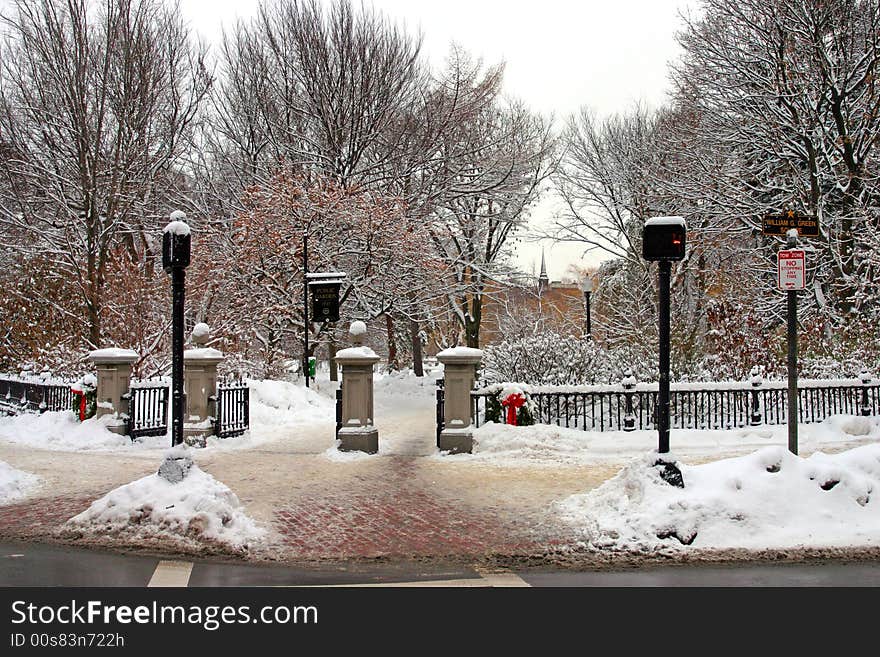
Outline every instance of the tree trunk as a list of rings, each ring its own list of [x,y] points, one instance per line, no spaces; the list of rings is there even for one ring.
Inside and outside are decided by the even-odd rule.
[[[465,318],[466,346],[473,348],[479,348],[480,338],[480,330],[482,310],[482,299],[481,295],[474,295],[471,300],[470,305],[470,312]]]
[[[338,371],[335,357],[337,349],[334,332],[332,330],[329,332],[328,343],[329,367],[330,377],[330,381],[338,381]]]
[[[424,374],[423,369],[423,363],[422,346],[419,331],[419,324],[414,320],[410,320],[410,327],[412,348],[413,366],[414,375],[421,378]]]
[[[386,323],[386,327],[388,351],[388,356],[387,363],[389,369],[394,370],[399,369],[398,356],[396,343],[394,337],[394,322],[390,313],[385,313]]]

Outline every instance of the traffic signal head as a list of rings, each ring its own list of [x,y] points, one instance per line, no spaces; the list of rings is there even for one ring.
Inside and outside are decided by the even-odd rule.
[[[643,259],[650,261],[676,261],[684,259],[686,242],[686,223],[682,217],[659,217],[650,219],[645,222],[643,233]]]
[[[181,212],[177,211],[171,214],[171,222],[163,229],[163,270],[168,273],[174,268],[184,268],[190,265],[191,249],[191,241],[190,228],[185,222],[185,215]]]

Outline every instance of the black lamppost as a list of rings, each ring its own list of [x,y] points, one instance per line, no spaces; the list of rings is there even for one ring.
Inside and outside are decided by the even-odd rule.
[[[172,278],[172,386],[171,404],[172,416],[172,446],[183,443],[183,423],[185,408],[185,400],[183,376],[185,276],[185,268],[190,264],[191,244],[190,228],[185,221],[186,215],[179,210],[171,213],[169,222],[163,230],[163,268],[166,273],[170,273]]]
[[[588,338],[592,339],[591,330],[591,308],[590,304],[591,298],[591,294],[594,288],[592,278],[588,275],[583,280],[582,285],[582,289],[584,293],[586,314],[586,334]]]

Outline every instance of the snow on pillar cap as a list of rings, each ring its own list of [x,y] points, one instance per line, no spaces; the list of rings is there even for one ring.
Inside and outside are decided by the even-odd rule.
[[[442,351],[437,354],[437,358],[441,363],[446,364],[462,363],[473,364],[479,363],[483,355],[483,350],[461,346],[449,348]]]
[[[351,323],[349,333],[352,343],[355,347],[360,347],[363,345],[367,329],[366,324],[362,321],[357,320]]]
[[[96,363],[132,363],[139,359],[139,354],[133,350],[114,348],[107,348],[90,351],[88,357],[91,362]]]
[[[211,332],[210,327],[205,323],[201,322],[194,325],[191,335],[192,343],[202,345],[206,344],[210,338]]]

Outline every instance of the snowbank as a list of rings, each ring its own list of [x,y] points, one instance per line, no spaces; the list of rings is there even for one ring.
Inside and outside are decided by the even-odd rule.
[[[657,447],[658,435],[654,430],[595,432],[549,425],[513,426],[489,422],[473,431],[475,443],[473,455],[447,455],[443,458],[465,459],[489,462],[498,465],[532,465],[585,464],[615,462],[636,457]],[[730,430],[672,430],[670,439],[672,449],[681,456],[728,455],[770,446],[787,446],[787,425],[762,425]],[[831,417],[820,423],[799,426],[799,446],[802,453],[823,449],[844,449],[880,439],[880,419],[841,415]]]
[[[660,476],[660,468],[654,466],[658,455],[654,452],[636,459],[603,485],[585,494],[574,495],[557,504],[561,517],[581,531],[585,542],[592,547],[643,553],[666,549],[737,548],[747,549],[851,546],[868,547],[880,545],[880,444],[870,444],[833,455],[818,452],[807,458],[796,456],[779,446],[763,448],[744,456],[689,467],[678,460],[685,488],[670,487]],[[667,453],[667,460],[676,458]]]
[[[79,451],[94,450],[98,451],[165,448],[170,443],[165,436],[143,438],[133,443],[128,436],[119,435],[108,430],[107,424],[114,421],[112,414],[80,422],[72,411],[59,411],[40,414],[24,414],[16,416],[0,418],[0,440],[40,449],[68,451]]]
[[[39,480],[37,476],[17,469],[0,460],[0,505],[4,504],[8,504],[25,496],[38,486]]]
[[[307,388],[301,383],[293,383],[271,380],[248,380],[247,384],[250,388],[250,420],[252,431],[256,431],[261,427],[293,426],[315,422],[335,420],[335,399],[315,388]]]
[[[226,486],[193,464],[184,479],[177,483],[170,483],[156,473],[117,488],[91,504],[87,510],[68,520],[67,528],[99,534],[123,534],[132,539],[157,538],[186,539],[201,541],[214,541],[239,549],[246,549],[263,538],[266,533],[244,511],[236,495]],[[168,450],[167,454],[186,452],[185,447]]]
[[[0,440],[40,449],[67,451],[121,451],[166,449],[171,441],[169,435],[140,438],[133,443],[128,436],[116,434],[108,430],[106,425],[112,421],[109,415],[80,422],[72,411],[60,411],[4,417],[0,417]],[[335,417],[335,400],[328,396],[331,392],[322,393],[312,388],[306,389],[303,385],[271,380],[250,380],[250,430],[240,437],[223,439],[209,437],[207,449],[246,449],[285,435],[288,429],[318,422],[333,422]]]

